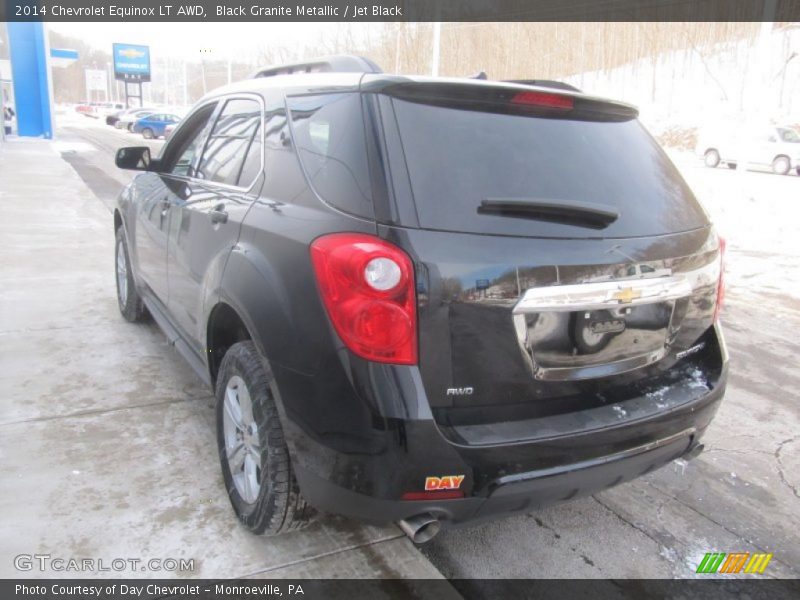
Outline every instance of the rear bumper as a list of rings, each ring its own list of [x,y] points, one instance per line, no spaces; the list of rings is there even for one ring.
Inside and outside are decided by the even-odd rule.
[[[334,484],[304,469],[298,469],[296,473],[304,496],[313,505],[323,510],[377,523],[400,520],[424,513],[433,514],[448,524],[479,520],[537,508],[585,496],[633,479],[652,471],[690,452],[698,442],[700,432],[694,432],[657,446],[618,458],[608,457],[593,464],[578,464],[540,472],[519,473],[510,481],[497,481],[487,496],[437,501],[399,501],[376,498],[357,493]]]
[[[296,475],[303,494],[311,504],[322,510],[377,523],[399,520],[423,513],[431,513],[449,524],[478,520],[532,509],[585,496],[636,478],[667,464],[693,451],[717,409],[725,390],[725,372],[713,390],[692,402],[684,404],[678,411],[641,423],[643,430],[660,429],[664,434],[643,444],[632,446],[617,452],[558,466],[519,472],[494,478],[460,499],[429,501],[407,501],[387,499],[356,492],[315,473],[301,463],[296,466]],[[526,449],[494,446],[483,450],[484,454],[503,452],[518,457],[520,452],[535,452],[537,448],[532,445]],[[615,436],[625,440],[632,433],[622,429],[616,432],[606,432],[604,443],[608,444]],[[480,459],[480,449],[474,449],[466,459]],[[473,475],[469,479],[479,479]]]

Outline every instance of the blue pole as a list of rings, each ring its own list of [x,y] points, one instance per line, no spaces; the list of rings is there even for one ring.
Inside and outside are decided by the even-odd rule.
[[[18,134],[22,136],[53,138],[53,124],[51,106],[46,34],[43,22],[7,22],[7,26],[14,93],[14,108],[16,112]]]

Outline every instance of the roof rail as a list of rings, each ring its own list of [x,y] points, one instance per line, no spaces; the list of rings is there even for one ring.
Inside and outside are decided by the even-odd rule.
[[[334,72],[379,73],[383,72],[379,66],[368,58],[352,55],[334,55],[308,60],[308,61],[271,66],[260,69],[255,73],[254,78],[269,77],[283,75],[305,73]]]
[[[504,80],[504,82],[509,83],[551,88],[577,92],[581,92],[580,89],[570,84],[564,82],[552,80]]]

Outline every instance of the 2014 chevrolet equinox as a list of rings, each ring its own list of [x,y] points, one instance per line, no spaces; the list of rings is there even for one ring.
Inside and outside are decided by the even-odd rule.
[[[337,56],[332,60],[274,68],[209,94],[194,107],[155,160],[145,148],[120,148],[117,165],[144,171],[121,193],[115,213],[118,300],[124,318],[137,322],[149,312],[189,362],[216,391],[218,445],[225,484],[238,519],[254,533],[278,534],[305,525],[318,509],[373,521],[397,521],[416,542],[429,539],[445,524],[525,510],[601,490],[702,450],[699,442],[724,393],[728,359],[717,319],[722,295],[722,245],[702,208],[665,154],[640,125],[634,107],[589,96],[552,82],[517,82],[389,76],[364,59]]]

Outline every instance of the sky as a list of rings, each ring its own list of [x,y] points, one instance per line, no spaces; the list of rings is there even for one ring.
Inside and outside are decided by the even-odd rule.
[[[299,23],[182,23],[178,26],[174,23],[109,23],[53,22],[48,24],[49,28],[65,35],[79,37],[89,45],[111,52],[112,42],[150,45],[153,59],[159,56],[194,60],[199,59],[200,51],[204,49],[204,57],[208,59],[225,59],[257,54],[259,48],[273,46],[300,47],[333,31],[338,24],[309,22]]]

